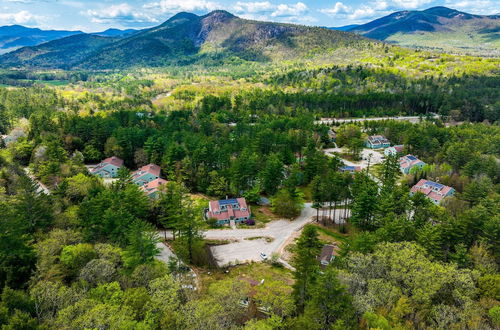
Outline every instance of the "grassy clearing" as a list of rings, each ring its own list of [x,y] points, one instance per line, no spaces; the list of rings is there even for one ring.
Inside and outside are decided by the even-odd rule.
[[[262,228],[258,226],[260,225],[264,225],[271,221],[280,219],[280,217],[279,217],[273,213],[271,209],[267,206],[251,206],[252,217],[255,221],[256,222],[256,226],[250,226],[253,228],[257,227],[258,228]]]
[[[320,234],[320,239],[324,240],[331,241],[332,237],[336,242],[346,243],[349,239],[348,235],[340,233],[336,229],[328,228],[325,227],[319,224],[313,224],[317,229]]]
[[[244,280],[256,282],[273,280],[282,282],[291,285],[293,284],[293,277],[290,271],[283,267],[271,265],[267,263],[252,263],[248,264],[235,266],[227,269],[213,270],[204,270],[200,272],[201,280],[203,284],[202,286],[205,290],[213,283],[217,281],[230,279],[235,280]]]

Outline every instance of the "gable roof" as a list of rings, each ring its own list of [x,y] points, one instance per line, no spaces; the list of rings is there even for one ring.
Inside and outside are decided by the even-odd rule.
[[[161,178],[158,178],[140,187],[140,189],[149,195],[154,193],[158,191],[160,187],[161,186],[167,183],[168,181]]]
[[[121,167],[123,165],[124,161],[121,159],[115,156],[113,156],[111,157],[107,158],[101,162],[113,165],[117,167]]]
[[[119,168],[122,166],[123,166],[124,161],[121,159],[115,156],[113,156],[105,159],[90,171],[93,173],[94,173],[98,172],[104,168],[109,165],[112,165]]]
[[[404,145],[397,145],[393,147],[397,152],[402,152],[404,148]]]
[[[381,135],[372,135],[374,136],[369,136],[368,139],[372,144],[382,144],[389,143],[389,140],[385,137]]]
[[[435,182],[429,180],[421,179],[416,185],[412,187],[410,191],[413,193],[420,192],[432,199],[439,202],[444,198],[450,194],[450,192],[454,192],[454,188]]]
[[[320,263],[324,264],[328,264],[332,259],[335,253],[336,245],[328,244],[329,245],[324,245],[319,256],[317,258]]]
[[[133,178],[136,178],[148,173],[154,176],[159,177],[160,175],[161,169],[158,165],[152,164],[148,164],[135,171],[131,174]]]
[[[235,199],[217,200],[213,200],[209,202],[209,210],[207,214],[208,218],[214,218],[218,220],[225,220],[234,217],[235,219],[249,217],[250,215],[250,211],[248,208],[247,203],[245,198],[237,198]],[[238,208],[233,208],[232,205],[238,205]],[[224,210],[221,206],[225,206]]]
[[[408,155],[401,157],[399,160],[400,167],[403,169],[410,168],[414,166],[422,163],[425,164],[425,163],[416,157],[412,155],[408,154]]]

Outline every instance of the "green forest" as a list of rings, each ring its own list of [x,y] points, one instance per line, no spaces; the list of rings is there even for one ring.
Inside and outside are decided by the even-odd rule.
[[[264,62],[229,58],[114,71],[0,70],[0,329],[471,329],[495,329],[500,327],[500,60],[406,50],[377,43],[375,55],[364,54],[350,60],[311,59]],[[243,197],[249,205],[253,218],[231,229],[204,216],[210,201]],[[134,171],[148,164],[158,164],[165,182],[156,198],[149,198],[134,181]],[[437,203],[412,188],[424,179],[453,188],[454,194]],[[113,155],[124,161],[114,180],[91,174],[94,165]],[[382,135],[402,150],[394,155],[366,148],[368,136]],[[414,155],[426,165],[401,173],[399,156]],[[335,256],[326,266],[317,261],[325,245],[335,246]],[[239,248],[255,254],[258,260],[230,258]],[[240,239],[231,235],[250,231],[265,233]],[[274,249],[270,254],[248,248],[256,245]],[[278,233],[297,228],[282,243]],[[223,264],[216,250],[232,261]],[[351,162],[361,169],[344,170]],[[163,257],[168,250],[176,256]]]

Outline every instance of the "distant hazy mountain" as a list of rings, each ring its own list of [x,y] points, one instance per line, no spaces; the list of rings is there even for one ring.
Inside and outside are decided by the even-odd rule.
[[[102,69],[123,68],[134,66],[162,66],[172,64],[186,64],[198,61],[219,61],[223,59],[262,61],[271,61],[310,57],[316,54],[324,54],[336,49],[347,47],[365,49],[374,42],[355,34],[315,27],[310,27],[288,24],[254,21],[241,19],[225,11],[215,11],[203,16],[187,13],[179,13],[157,27],[144,30],[119,38],[112,38],[93,35],[72,36],[34,47],[26,47],[0,57],[0,65],[12,67],[63,68]]]
[[[73,31],[43,30],[36,28],[29,28],[18,25],[13,25],[9,26],[0,26],[0,54],[8,52],[26,46],[35,46],[45,42],[77,34],[81,34],[81,31]]]
[[[94,35],[109,37],[121,37],[125,36],[130,35],[139,31],[139,30],[132,29],[128,29],[124,30],[109,28],[111,29],[104,30],[106,31],[91,33]]]
[[[368,37],[397,44],[401,46],[431,48],[454,53],[467,53],[477,55],[483,55],[500,56],[500,15],[494,15],[486,16],[469,14],[445,7],[435,7],[422,11],[400,11],[348,30]]]
[[[28,47],[24,47],[15,51],[5,54],[0,57],[0,64],[7,66],[38,68],[54,68],[69,69],[84,60],[96,50],[113,42],[120,39],[87,34],[80,34],[51,41],[38,46]]]
[[[329,29],[343,31],[349,31],[353,29],[354,29],[360,25],[356,24],[351,24],[353,25],[349,25],[338,27],[329,27]]]

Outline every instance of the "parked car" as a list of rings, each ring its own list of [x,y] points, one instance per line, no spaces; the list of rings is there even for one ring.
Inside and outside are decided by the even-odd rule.
[[[268,258],[267,254],[266,254],[262,252],[261,251],[260,256],[262,260],[267,260]]]

